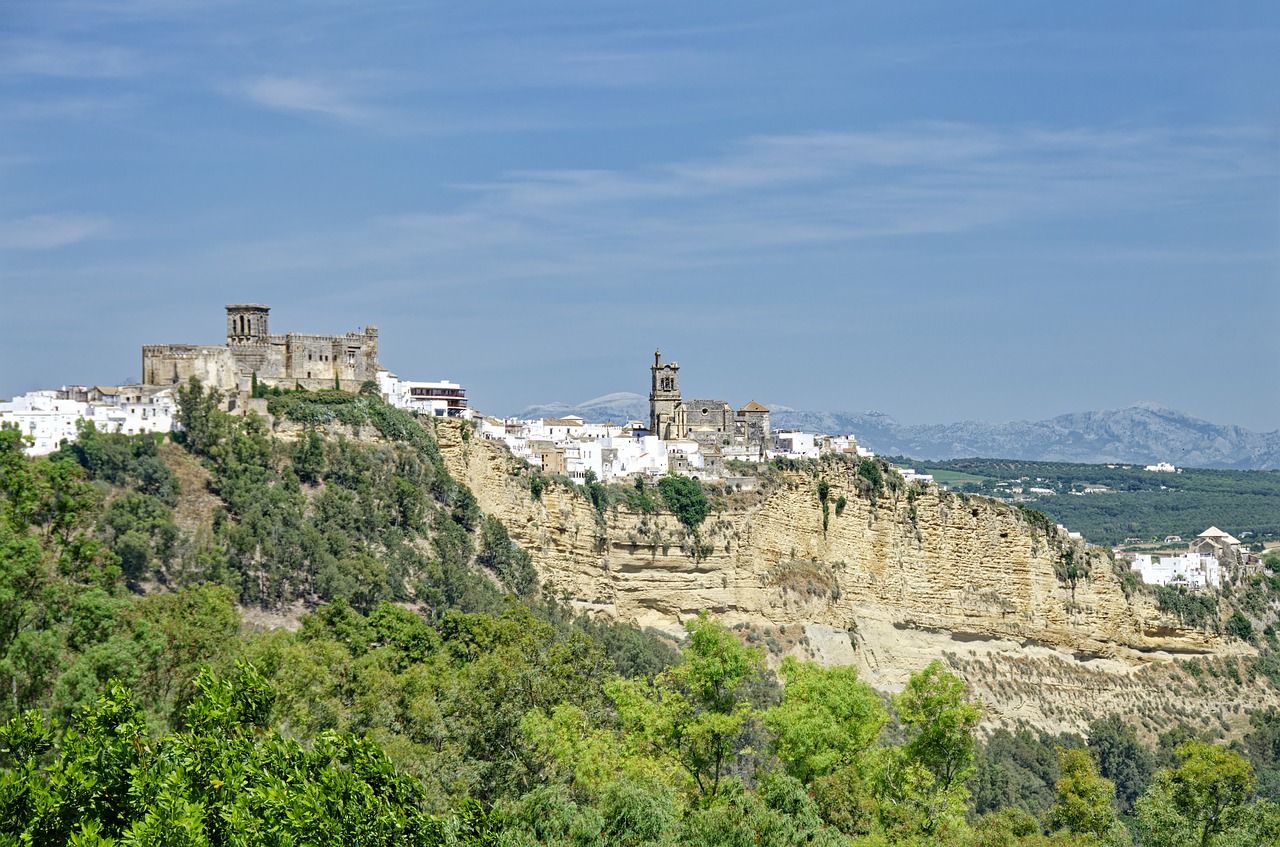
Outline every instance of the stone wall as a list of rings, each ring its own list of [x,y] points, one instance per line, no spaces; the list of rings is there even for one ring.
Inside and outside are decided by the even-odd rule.
[[[143,381],[147,385],[168,386],[184,385],[193,377],[206,385],[215,387],[224,392],[238,390],[238,367],[228,347],[184,345],[148,345],[143,347],[142,357]]]
[[[699,428],[709,428],[723,437],[720,443],[733,439],[735,428],[735,415],[733,409],[727,402],[718,400],[695,399],[683,402],[684,410],[684,430],[679,437],[686,437]]]
[[[343,335],[267,334],[269,307],[247,304],[227,306],[227,345],[222,347],[187,345],[150,345],[143,348],[143,381],[150,384],[163,385],[185,384],[192,376],[225,392],[249,392],[255,373],[259,382],[269,386],[290,387],[297,385],[310,389],[329,389],[337,386],[344,390],[357,391],[365,381],[376,380],[378,371],[378,330],[374,326]]]

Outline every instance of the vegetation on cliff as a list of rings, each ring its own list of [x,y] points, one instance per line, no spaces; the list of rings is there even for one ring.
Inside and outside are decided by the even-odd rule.
[[[1107,821],[1108,783],[1119,785],[1113,814],[1129,813],[1152,844],[1251,838],[1275,823],[1275,807],[1255,799],[1280,785],[1280,718],[1259,714],[1243,751],[1187,746],[1130,780],[1090,740],[1088,757],[1058,760],[1039,748],[1020,772],[1010,764],[1032,746],[978,742],[980,708],[959,680],[936,662],[891,698],[872,690],[849,668],[825,669],[791,660],[776,677],[753,650],[707,615],[691,620],[681,650],[634,627],[576,618],[538,590],[527,556],[446,470],[429,428],[363,397],[319,405],[373,409],[363,420],[384,438],[374,445],[306,432],[290,444],[276,440],[261,421],[224,416],[204,391],[184,390],[185,448],[204,465],[217,506],[208,524],[187,524],[189,497],[149,439],[96,434],[46,459],[26,458],[14,431],[0,431],[0,746],[0,843],[157,844],[289,844],[317,837],[360,843],[553,845],[920,844],[1097,844],[1127,838]],[[248,627],[241,611],[307,607],[296,632]],[[1184,797],[1201,796],[1208,779],[1232,784],[1211,832]],[[1026,792],[1008,790],[1020,773]]]

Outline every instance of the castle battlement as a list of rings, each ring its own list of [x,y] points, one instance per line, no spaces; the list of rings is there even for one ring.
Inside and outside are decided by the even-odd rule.
[[[269,332],[269,306],[261,304],[231,304],[226,306],[227,342],[225,346],[206,346],[183,344],[147,345],[143,347],[143,380],[149,385],[174,385],[184,383],[192,377],[227,392],[247,392],[255,378],[259,383],[286,387],[358,389],[365,381],[378,379],[377,326],[367,326],[362,330],[339,335],[299,333],[273,334]]]
[[[196,358],[209,355],[216,351],[223,351],[224,347],[214,346],[186,345],[181,344],[160,344],[156,345],[143,345],[144,360],[147,355],[156,356],[166,356],[178,358]]]

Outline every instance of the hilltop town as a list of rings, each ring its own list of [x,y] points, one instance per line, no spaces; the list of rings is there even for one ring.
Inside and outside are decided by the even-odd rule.
[[[217,392],[225,412],[270,418],[267,396],[281,392],[332,390],[376,394],[392,406],[421,415],[468,420],[482,439],[504,444],[513,456],[545,474],[576,484],[652,480],[673,473],[736,490],[751,490],[758,483],[751,464],[778,459],[816,459],[833,454],[864,461],[875,457],[851,435],[772,429],[769,408],[753,400],[738,408],[721,399],[685,399],[680,389],[680,365],[656,351],[650,368],[649,421],[589,423],[577,415],[531,419],[491,417],[469,406],[465,387],[449,380],[419,381],[402,379],[379,362],[376,325],[339,335],[269,332],[270,307],[262,304],[230,304],[225,307],[226,341],[219,345],[172,343],[143,345],[141,355],[143,382],[116,386],[69,386],[31,392],[0,404],[0,425],[17,428],[25,436],[31,455],[49,454],[77,436],[80,428],[90,424],[99,432],[129,435],[170,433],[177,424],[176,390],[194,380]],[[1239,578],[1261,572],[1261,561],[1228,533],[1212,526],[1189,544],[1185,553],[1165,550],[1162,555],[1115,549],[1145,583],[1202,591],[1220,588],[1225,574]],[[932,474],[892,466],[905,483],[933,484]],[[1023,489],[994,490],[995,498],[1017,503]],[[1163,462],[1146,468],[1153,472],[1180,472]]]
[[[1050,742],[1088,732],[1102,739],[1114,715],[1139,715],[1137,732],[1157,743],[1170,726],[1242,737],[1253,714],[1274,714],[1279,677],[1273,616],[1280,590],[1238,539],[1212,526],[1176,555],[1138,554],[1128,563],[1024,504],[955,491],[870,453],[852,437],[774,430],[768,406],[682,396],[678,364],[656,352],[650,365],[649,419],[590,425],[581,418],[497,419],[471,407],[462,384],[403,380],[379,363],[376,327],[342,335],[269,334],[266,305],[231,305],[225,345],[146,345],[142,383],[38,391],[0,407],[2,423],[20,428],[31,452],[58,453],[54,461],[7,462],[33,474],[89,474],[76,507],[100,512],[101,570],[118,584],[120,626],[107,636],[81,635],[106,598],[94,582],[36,594],[71,611],[26,617],[32,634],[54,621],[68,659],[47,679],[9,674],[26,698],[88,697],[142,656],[166,662],[205,637],[215,651],[244,643],[275,679],[293,679],[304,702],[347,702],[353,681],[368,688],[358,701],[405,709],[387,718],[400,755],[431,772],[440,760],[438,715],[450,714],[444,729],[500,714],[529,673],[493,673],[507,656],[538,665],[561,654],[582,662],[540,684],[551,691],[638,660],[637,643],[662,648],[700,627],[716,627],[717,643],[786,678],[798,665],[859,681],[867,702],[943,677],[985,705],[972,709],[971,729]],[[452,661],[486,663],[470,678],[494,681],[494,698],[454,698],[421,674]],[[584,712],[532,713],[549,731],[566,714],[576,736]],[[569,620],[574,630],[561,647],[543,648],[527,639],[556,635]],[[156,641],[179,625],[202,633],[170,647]],[[353,647],[316,644],[326,633],[362,639]],[[388,687],[387,667],[401,668],[409,694]],[[492,639],[502,626],[520,640],[507,649]],[[19,438],[0,431],[0,445],[14,459]],[[58,533],[40,527],[31,541],[58,545]],[[672,679],[659,652],[649,679]],[[170,673],[137,672],[139,687]],[[49,555],[50,574],[61,574],[65,559]],[[702,503],[683,509],[677,489]],[[610,654],[589,646],[596,631]],[[54,499],[57,485],[33,486]]]
[[[868,456],[853,436],[770,430],[769,409],[753,401],[736,410],[724,400],[683,399],[679,385],[679,363],[662,361],[658,352],[651,367],[650,420],[593,425],[573,416],[527,420],[493,418],[469,407],[465,387],[448,380],[420,381],[402,379],[381,364],[378,357],[379,330],[374,325],[341,335],[269,332],[270,306],[258,304],[226,305],[226,342],[219,345],[171,343],[142,346],[142,383],[111,386],[70,385],[31,392],[0,404],[0,421],[16,427],[30,439],[29,454],[53,453],[64,440],[74,440],[80,422],[92,422],[98,431],[130,435],[171,432],[176,420],[175,390],[193,379],[220,393],[223,409],[231,413],[268,415],[265,393],[284,390],[340,390],[355,393],[372,390],[395,407],[430,416],[463,418],[475,422],[483,437],[503,441],[518,455],[549,472],[580,481],[592,472],[596,479],[611,481],[638,474],[657,476],[673,471],[706,480],[727,477],[726,460],[758,461],[779,456],[802,458],[836,452]]]

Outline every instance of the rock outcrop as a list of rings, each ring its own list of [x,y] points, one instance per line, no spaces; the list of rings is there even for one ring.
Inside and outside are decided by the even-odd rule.
[[[1050,524],[1031,522],[1015,507],[982,498],[969,498],[930,486],[884,486],[877,493],[846,464],[829,463],[817,474],[789,470],[756,494],[728,494],[726,507],[709,515],[695,537],[667,512],[645,514],[612,505],[602,516],[577,489],[549,483],[536,499],[529,489],[530,470],[501,445],[464,435],[460,425],[445,421],[436,430],[450,472],[472,489],[484,511],[502,520],[513,538],[530,552],[542,579],[574,606],[678,634],[683,620],[705,609],[767,644],[775,658],[788,653],[830,664],[855,664],[872,683],[891,689],[934,658],[947,657],[957,669],[975,659],[998,678],[997,665],[1010,664],[1011,680],[1036,650],[1061,667],[1103,668],[1122,690],[1146,666],[1182,655],[1249,653],[1251,648],[1202,631],[1183,628],[1139,592],[1128,598],[1106,551],[1069,540]],[[1082,687],[1081,707],[1062,720],[1048,720],[1044,708],[1022,703],[1008,708],[1040,716],[1036,723],[1074,727],[1109,698],[1095,685]],[[826,518],[819,496],[819,476],[827,483]]]

